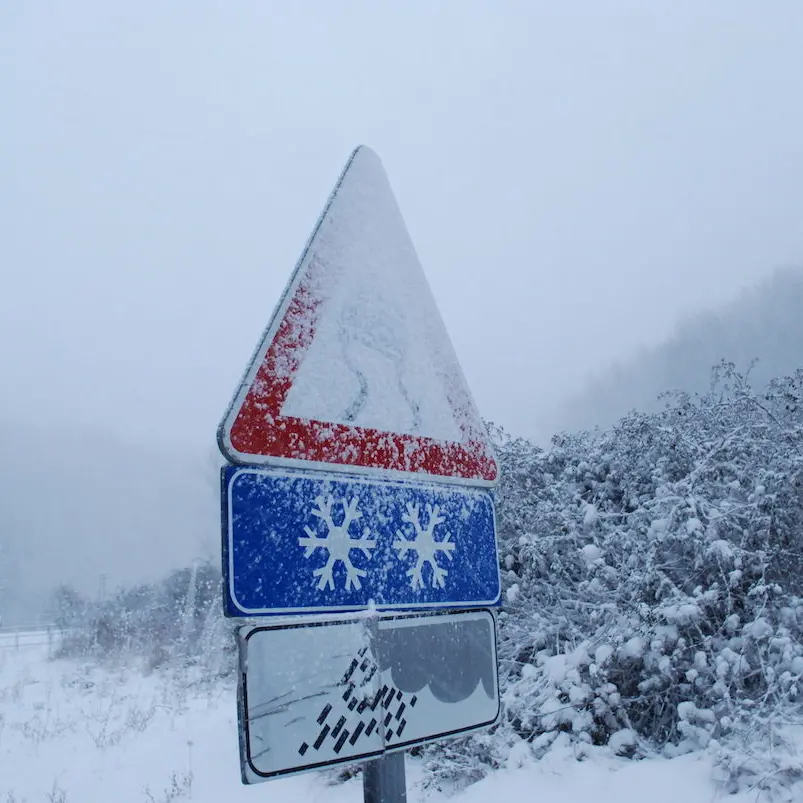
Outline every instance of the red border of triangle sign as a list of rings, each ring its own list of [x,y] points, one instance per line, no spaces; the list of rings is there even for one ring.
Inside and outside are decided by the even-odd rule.
[[[321,469],[404,479],[432,480],[478,486],[492,486],[498,481],[498,465],[484,427],[444,329],[449,363],[440,371],[444,397],[461,434],[460,440],[444,440],[403,432],[282,414],[295,378],[319,331],[318,325],[330,295],[322,289],[338,279],[326,275],[327,260],[315,258],[318,250],[325,247],[323,232],[328,217],[336,210],[340,192],[347,182],[374,180],[377,186],[367,188],[371,192],[385,192],[397,210],[380,158],[370,149],[361,145],[352,153],[330,197],[218,430],[218,444],[223,455],[233,463],[249,465],[269,464],[304,469]],[[423,287],[429,291],[417,258],[413,257],[413,270],[418,271]],[[410,263],[413,251],[411,242],[403,257]],[[351,227],[358,237],[360,226]],[[430,296],[433,310],[438,313]]]

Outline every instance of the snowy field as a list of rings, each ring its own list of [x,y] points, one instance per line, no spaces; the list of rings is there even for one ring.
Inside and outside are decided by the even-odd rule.
[[[113,800],[119,803],[146,803],[191,800],[201,803],[268,800],[277,803],[362,801],[360,779],[330,786],[331,777],[317,772],[249,787],[239,784],[234,686],[231,681],[210,683],[188,674],[150,672],[132,667],[103,669],[73,661],[49,659],[47,633],[19,640],[6,636],[0,639],[0,803],[90,803]],[[755,791],[730,797],[716,788],[709,759],[690,755],[671,760],[655,759],[633,762],[616,758],[605,748],[594,749],[580,762],[570,746],[536,762],[524,755],[512,756],[508,766],[456,795],[425,787],[419,761],[407,758],[408,800],[477,803],[493,800],[560,800],[569,803],[696,803],[724,799],[737,803],[761,801]]]

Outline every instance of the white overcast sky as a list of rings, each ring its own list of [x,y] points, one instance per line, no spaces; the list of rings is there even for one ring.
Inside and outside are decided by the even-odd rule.
[[[539,415],[607,364],[666,336],[680,316],[731,297],[778,266],[803,263],[803,3],[775,1],[505,2],[375,2],[263,0],[159,2],[5,0],[0,12],[0,418],[52,423],[93,422],[122,434],[171,447],[213,442],[216,425],[342,165],[355,144],[368,143],[382,159],[482,414],[523,434],[538,432]]]

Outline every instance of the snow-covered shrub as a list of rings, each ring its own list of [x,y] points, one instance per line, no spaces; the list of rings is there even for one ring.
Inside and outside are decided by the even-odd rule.
[[[65,631],[61,652],[65,656],[115,657],[137,655],[151,668],[178,661],[186,665],[202,661],[217,674],[227,674],[234,669],[232,629],[226,626],[221,604],[221,577],[219,568],[211,563],[199,563],[190,568],[176,570],[159,582],[121,590],[106,601],[91,601],[84,599],[71,588],[59,588],[51,603],[56,621]]]
[[[737,723],[768,721],[782,712],[787,720],[797,712],[803,692],[803,571],[803,371],[774,382],[758,395],[730,363],[716,367],[711,392],[698,398],[682,393],[667,394],[663,412],[649,415],[632,412],[610,431],[557,436],[548,451],[495,430],[503,474],[496,496],[505,597],[499,617],[501,686],[504,711],[493,751],[483,753],[489,766],[499,763],[499,753],[524,739],[538,755],[562,732],[578,743],[607,744],[618,755],[639,755],[658,749],[669,755],[707,747],[719,750],[732,739]]]

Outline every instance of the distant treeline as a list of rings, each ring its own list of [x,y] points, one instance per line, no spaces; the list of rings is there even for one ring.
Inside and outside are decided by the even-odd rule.
[[[672,337],[657,347],[644,350],[632,360],[605,367],[603,372],[591,380],[583,393],[562,403],[548,423],[549,432],[611,426],[630,411],[658,412],[661,408],[660,394],[670,390],[704,393],[709,389],[710,367],[726,357],[744,372],[756,361],[749,373],[755,387],[763,387],[774,377],[793,372],[799,366],[803,345],[803,269],[779,270],[763,283],[742,293],[734,302],[712,311],[691,316],[680,323]]]

